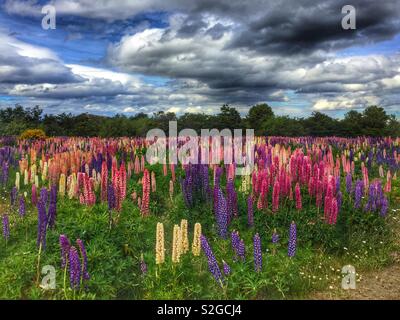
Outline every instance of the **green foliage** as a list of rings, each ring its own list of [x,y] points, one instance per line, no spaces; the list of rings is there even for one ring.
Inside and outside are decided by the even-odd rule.
[[[214,115],[209,115],[202,113],[186,113],[178,117],[175,113],[159,111],[150,116],[142,112],[130,117],[121,114],[117,114],[111,117],[94,115],[86,113],[75,115],[63,113],[56,115],[47,114],[42,117],[42,111],[38,106],[32,109],[19,106],[0,110],[0,135],[19,135],[26,129],[42,128],[50,136],[96,136],[105,137],[128,136],[145,136],[148,131],[153,128],[160,128],[168,135],[169,121],[178,121],[178,129],[190,128],[200,134],[201,129],[243,129],[247,128],[254,129],[256,135],[283,136],[336,136],[353,137],[362,135],[371,136],[400,136],[400,123],[394,115],[388,115],[383,108],[375,106],[369,106],[362,113],[352,110],[347,113],[342,120],[335,119],[321,112],[314,112],[309,118],[292,118],[288,116],[275,116],[271,107],[266,104],[259,104],[250,108],[248,114],[243,119],[235,108],[227,105],[222,106],[219,113]]]
[[[265,129],[266,129],[270,128],[269,127],[268,123],[266,126],[266,122],[273,122],[274,114],[271,107],[266,104],[259,104],[250,108],[245,120],[246,120],[247,127],[255,129],[255,133],[256,135],[260,135],[264,133]]]

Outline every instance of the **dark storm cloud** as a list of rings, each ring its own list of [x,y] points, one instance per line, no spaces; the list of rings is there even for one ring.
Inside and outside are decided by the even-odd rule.
[[[287,0],[195,0],[99,1],[94,4],[90,1],[78,0],[54,0],[59,18],[58,25],[69,33],[66,42],[79,44],[95,38],[108,49],[107,56],[100,60],[103,68],[115,68],[117,72],[165,77],[173,80],[165,85],[148,89],[138,88],[112,80],[93,79],[82,84],[61,84],[55,87],[35,85],[46,79],[24,67],[14,75],[3,77],[14,83],[21,83],[22,79],[33,86],[14,89],[19,94],[39,98],[68,99],[72,105],[79,102],[87,104],[88,111],[97,108],[126,108],[134,100],[136,106],[148,108],[162,106],[180,107],[191,102],[198,105],[211,106],[226,102],[241,105],[250,105],[259,101],[288,101],[288,92],[314,106],[315,110],[331,110],[358,107],[364,103],[379,103],[391,105],[399,101],[398,92],[400,85],[399,57],[394,54],[373,54],[367,50],[371,44],[390,39],[399,34],[400,26],[400,6],[397,0],[378,1],[366,0],[324,0],[320,1],[302,0],[293,1]],[[27,4],[18,1],[6,1],[5,10],[11,14],[26,16],[38,14],[40,6],[31,1]],[[343,16],[341,10],[344,5],[353,5],[356,10],[356,30],[342,30],[341,23]],[[68,68],[63,69],[54,62],[53,83],[58,83],[56,73],[69,81]],[[351,59],[343,58],[343,52],[338,55],[338,49],[355,48],[356,52]],[[86,57],[82,56],[78,63],[83,65]],[[2,68],[3,75],[13,69]],[[97,48],[97,41],[91,45]],[[10,66],[17,67],[17,61]]]
[[[317,6],[314,1],[296,1],[295,5],[290,1],[280,1],[278,5],[272,7],[261,16],[254,19],[250,18],[248,23],[243,25],[243,30],[236,35],[233,41],[229,44],[229,48],[244,47],[267,53],[275,53],[281,55],[305,53],[319,49],[328,50],[340,49],[358,44],[368,43],[390,39],[400,31],[399,5],[398,1],[377,1],[361,0],[359,1],[319,1]],[[344,16],[341,12],[342,7],[349,4],[356,8],[356,30],[344,30],[341,25],[341,21]]]

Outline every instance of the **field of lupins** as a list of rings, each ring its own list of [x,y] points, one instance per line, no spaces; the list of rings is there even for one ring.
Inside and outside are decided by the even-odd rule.
[[[22,299],[285,299],[306,297],[316,290],[341,290],[342,267],[349,264],[355,266],[357,281],[362,281],[363,272],[382,268],[392,263],[394,251],[398,250],[392,225],[399,219],[400,185],[398,177],[400,166],[400,138],[313,138],[255,137],[255,167],[250,176],[235,176],[235,164],[149,165],[145,160],[147,141],[142,138],[101,139],[97,138],[50,138],[46,140],[24,141],[5,137],[0,139],[0,211],[3,235],[0,240],[0,298]],[[46,266],[54,267],[55,288],[50,288],[46,280]]]

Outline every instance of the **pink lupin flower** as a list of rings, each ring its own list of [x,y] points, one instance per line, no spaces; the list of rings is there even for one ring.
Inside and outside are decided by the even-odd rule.
[[[119,180],[120,198],[121,196],[120,202],[122,203],[123,199],[124,201],[126,197],[126,192],[127,176],[125,164],[123,161],[122,163],[119,170]]]
[[[101,201],[107,201],[107,194],[108,176],[108,170],[106,161],[104,161],[102,162],[101,179]]]
[[[387,172],[386,181],[386,183],[384,188],[384,192],[389,193],[391,192],[391,182],[392,178],[391,177],[391,173],[389,169]]]
[[[141,203],[141,212],[142,216],[147,216],[149,215],[149,211],[150,191],[150,174],[148,170],[146,169],[144,170],[143,181],[143,189],[142,187],[143,193],[143,197]]]
[[[334,196],[331,201],[331,203],[329,213],[328,224],[336,224],[338,212],[338,207],[337,200]]]
[[[135,157],[134,168],[134,172],[135,174],[139,174],[140,170],[140,164],[138,156]]]

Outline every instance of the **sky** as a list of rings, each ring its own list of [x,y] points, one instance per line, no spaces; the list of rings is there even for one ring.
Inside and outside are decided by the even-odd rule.
[[[130,116],[140,112],[151,114],[158,111],[181,113],[192,112],[217,113],[221,105],[228,104],[237,108],[242,115],[246,114],[251,106],[258,103],[268,103],[276,114],[302,118],[317,110],[339,119],[350,110],[362,111],[367,105],[378,105],[384,107],[388,113],[400,116],[400,4],[398,0],[334,0],[311,1],[307,0],[240,0],[65,0],[41,1],[0,0],[0,109],[20,104],[26,107],[40,106],[47,113],[71,112],[75,114],[85,112],[104,115],[123,114]],[[56,13],[56,29],[42,29],[42,7],[49,4],[55,7]],[[355,8],[356,29],[342,29],[343,5],[351,5]]]

